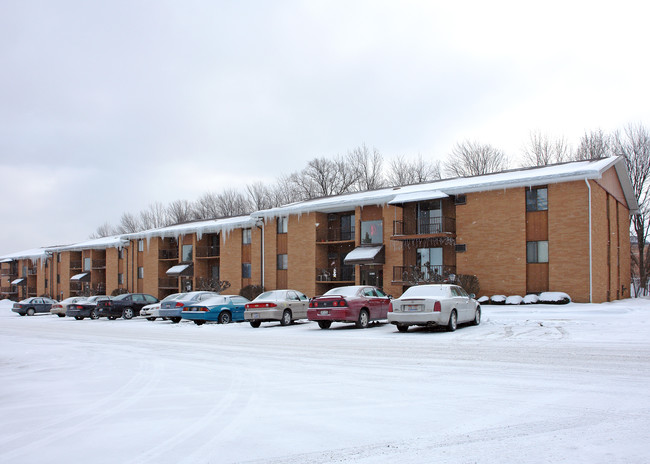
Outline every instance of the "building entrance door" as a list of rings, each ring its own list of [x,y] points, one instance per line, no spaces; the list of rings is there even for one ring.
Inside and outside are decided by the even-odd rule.
[[[383,271],[382,267],[378,266],[367,266],[361,265],[361,285],[368,285],[383,288]]]

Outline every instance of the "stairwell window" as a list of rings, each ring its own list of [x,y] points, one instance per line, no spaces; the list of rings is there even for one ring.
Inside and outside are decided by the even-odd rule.
[[[252,270],[251,263],[242,263],[242,278],[251,278]]]
[[[138,267],[137,271],[137,275],[138,279],[143,279],[144,277],[144,268],[142,267]]]
[[[288,269],[288,255],[286,254],[278,254],[277,257],[277,269],[280,270],[284,270]]]
[[[543,211],[548,210],[548,205],[547,190],[546,186],[541,188],[536,188],[526,190],[526,211]]]
[[[286,234],[288,230],[288,218],[286,217],[281,217],[277,219],[277,233],[280,234]]]
[[[527,243],[527,263],[548,263],[548,241],[531,241]]]
[[[246,229],[243,229],[242,232],[242,244],[251,244],[252,239],[251,230],[250,228]]]

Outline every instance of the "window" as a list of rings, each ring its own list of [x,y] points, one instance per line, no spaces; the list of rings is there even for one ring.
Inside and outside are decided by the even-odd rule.
[[[278,254],[277,257],[277,269],[280,270],[284,270],[288,269],[288,255],[286,254]]]
[[[190,262],[192,261],[193,249],[193,245],[183,245],[182,248],[182,262]]]
[[[526,211],[543,211],[548,209],[547,188],[542,188],[530,189],[526,191]]]
[[[361,224],[361,244],[379,244],[383,243],[383,223],[380,219],[375,221],[363,221]]]
[[[60,284],[60,276],[58,273],[57,276],[56,283],[59,284]]]
[[[251,263],[242,263],[242,278],[251,278],[251,272],[252,270]]]
[[[144,241],[142,240],[138,240],[138,252],[143,252],[144,250]]]
[[[60,263],[61,261],[61,253],[57,253],[57,262]]]
[[[118,285],[122,285],[124,284],[123,273],[118,273]]]
[[[466,250],[466,244],[456,244],[455,247],[455,251],[458,253],[465,252]]]
[[[531,242],[527,242],[527,263],[548,263],[548,241],[533,241]]]
[[[429,234],[440,233],[442,230],[442,219],[441,200],[433,200],[431,201],[421,202],[417,204],[417,234]]]
[[[91,269],[91,258],[84,258],[84,263],[83,270],[86,271],[90,271]]]
[[[277,233],[280,234],[286,234],[288,229],[288,218],[286,217],[282,217],[277,219]]]
[[[213,265],[211,269],[211,275],[212,279],[219,280],[220,278],[220,269],[219,265]]]
[[[124,249],[120,248],[119,250],[118,248],[118,259],[123,259],[124,257]]]
[[[133,301],[137,303],[145,303],[146,301],[143,295],[139,294],[134,294],[133,297]]]
[[[48,286],[48,279],[45,279],[44,282],[44,286],[46,290]]]
[[[145,301],[149,304],[152,304],[158,302],[158,300],[152,296],[147,294],[145,294],[144,297]]]
[[[138,279],[143,279],[144,275],[144,268],[142,267],[138,267],[137,271],[137,275]]]
[[[429,272],[442,275],[443,255],[443,251],[442,247],[438,247],[434,248],[417,248],[416,264],[419,268],[424,278],[430,278]]]
[[[340,233],[341,235],[340,240],[355,240],[355,226],[354,215],[344,215],[340,217]]]
[[[462,205],[466,204],[466,195],[462,194],[460,195],[456,195],[455,198],[455,204],[458,205]]]
[[[242,234],[242,244],[251,244],[252,239],[251,230],[250,228],[246,229],[243,229]]]

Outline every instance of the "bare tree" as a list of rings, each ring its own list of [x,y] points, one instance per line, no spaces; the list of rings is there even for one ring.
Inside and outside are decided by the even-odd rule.
[[[612,151],[613,147],[613,142],[612,137],[604,133],[599,129],[591,132],[586,132],[580,139],[578,147],[573,157],[574,160],[585,160],[602,158],[614,155]]]
[[[252,208],[245,195],[234,189],[227,189],[217,195],[217,202],[219,214],[221,216],[235,216],[247,214],[251,212]]]
[[[194,205],[194,209],[197,219],[208,219],[220,217],[221,215],[219,195],[213,192],[206,192],[197,199]]]
[[[274,205],[271,190],[268,186],[261,182],[255,182],[246,186],[246,190],[248,195],[248,200],[253,210],[258,211],[268,209],[278,205]]]
[[[163,227],[171,224],[167,212],[167,208],[160,202],[150,203],[147,209],[140,211],[140,224],[141,230]]]
[[[637,259],[639,284],[638,289],[647,289],[650,266],[645,252],[650,216],[650,200],[649,196],[650,184],[650,132],[641,124],[630,124],[622,131],[617,131],[613,137],[613,149],[614,153],[624,156],[634,192],[639,206],[639,212],[633,216],[632,227],[637,239],[638,255],[634,258]]]
[[[467,140],[456,144],[444,165],[445,172],[451,176],[463,177],[466,176],[474,176],[497,172],[507,169],[508,165],[508,161],[504,153],[500,150],[486,144],[481,144],[474,141]]]
[[[390,161],[387,176],[387,181],[389,185],[397,186],[400,185],[407,185],[425,182],[429,182],[441,178],[440,167],[440,161],[436,161],[428,162],[423,159],[422,155],[418,155],[417,159],[409,160],[400,155]]]
[[[196,214],[193,207],[192,203],[186,200],[175,200],[168,205],[167,209],[167,213],[169,218],[170,224],[178,224],[190,221],[196,219]]]
[[[353,172],[353,175],[356,179],[356,190],[363,191],[377,189],[385,186],[385,181],[382,174],[383,157],[375,147],[371,150],[364,144],[348,152],[347,161]]]
[[[139,221],[136,216],[131,213],[126,212],[122,214],[119,225],[117,226],[116,231],[119,234],[124,234],[137,232],[142,230],[141,225]]]
[[[555,140],[551,140],[549,136],[538,131],[530,131],[528,144],[524,148],[524,166],[542,166],[550,164],[563,162],[571,157],[571,151],[567,142],[564,136]]]
[[[111,236],[116,235],[116,231],[114,227],[107,222],[105,222],[97,228],[95,232],[90,235],[90,238],[93,239]]]

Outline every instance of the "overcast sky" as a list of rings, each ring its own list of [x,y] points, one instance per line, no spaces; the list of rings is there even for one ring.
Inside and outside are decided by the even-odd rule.
[[[650,126],[650,42],[648,1],[531,2],[343,1],[55,1],[3,0],[0,7],[0,255],[32,248],[84,241],[103,222],[117,224],[123,211],[137,213],[154,201],[195,200],[202,192],[242,186],[257,180],[272,182],[279,175],[301,169],[312,157],[342,154],[363,143],[378,149],[387,159],[400,155],[444,160],[455,143],[470,138],[502,149],[515,160],[533,129],[575,143],[586,130],[617,130],[632,122]]]

